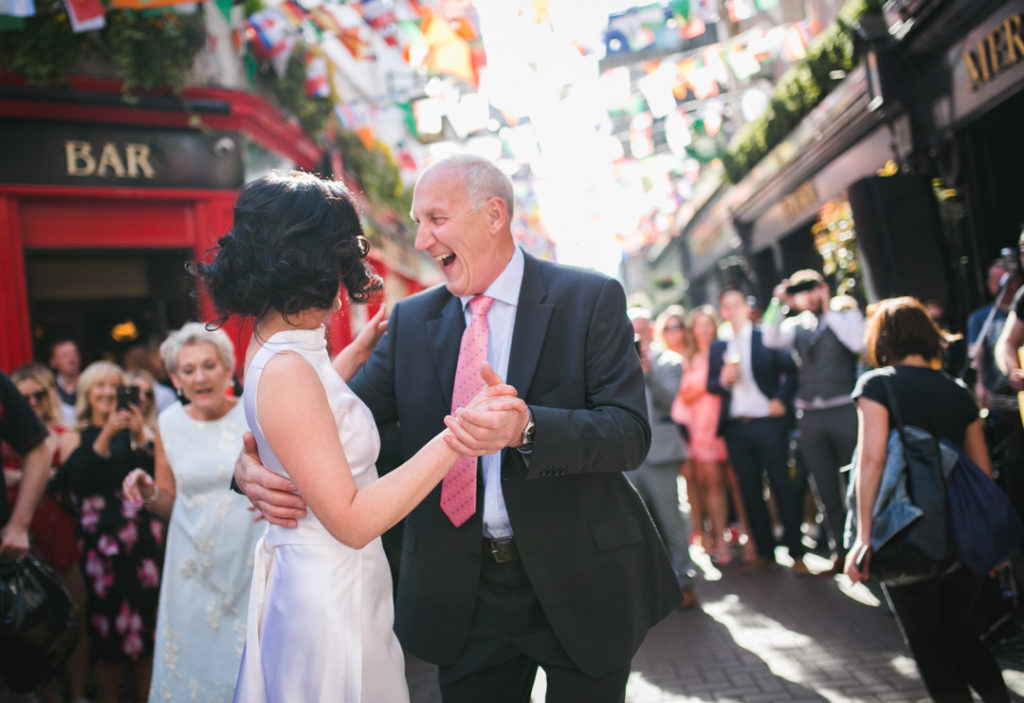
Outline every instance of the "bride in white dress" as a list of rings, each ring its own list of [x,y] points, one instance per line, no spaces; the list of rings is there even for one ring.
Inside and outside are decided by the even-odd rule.
[[[325,345],[323,322],[340,307],[341,293],[361,303],[380,286],[380,281],[363,261],[369,248],[345,186],[304,173],[272,174],[244,186],[236,205],[233,230],[222,238],[213,263],[196,265],[198,273],[220,313],[250,315],[258,320],[247,353],[243,403],[263,463],[290,481],[310,509],[292,529],[271,525],[256,548],[245,648],[234,700],[241,702],[407,702],[402,651],[393,631],[392,584],[379,536],[401,519],[436,486],[466,448],[446,428],[404,464],[378,479],[374,464],[380,444],[371,413],[344,383],[361,364],[386,325],[382,317],[332,364]],[[488,372],[488,385],[469,407],[503,413],[519,406],[514,390]]]

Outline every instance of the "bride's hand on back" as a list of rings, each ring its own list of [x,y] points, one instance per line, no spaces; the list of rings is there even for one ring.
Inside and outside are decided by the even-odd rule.
[[[525,402],[516,396],[516,389],[506,383],[485,363],[481,369],[481,376],[487,384],[466,407],[459,409],[454,416],[448,416],[444,419],[449,432],[445,434],[445,440],[449,447],[463,455],[474,456],[490,454],[517,442],[528,419],[528,412]]]

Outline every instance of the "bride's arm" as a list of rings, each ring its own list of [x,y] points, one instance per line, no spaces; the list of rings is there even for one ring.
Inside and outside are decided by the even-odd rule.
[[[266,439],[296,485],[301,496],[320,521],[336,539],[353,548],[361,548],[407,515],[434,487],[452,467],[459,454],[443,440],[447,430],[437,435],[407,462],[361,489],[356,488],[323,385],[312,366],[296,353],[281,353],[269,360],[258,381],[256,407]],[[477,408],[507,410],[522,402],[509,385],[491,386],[474,401]]]

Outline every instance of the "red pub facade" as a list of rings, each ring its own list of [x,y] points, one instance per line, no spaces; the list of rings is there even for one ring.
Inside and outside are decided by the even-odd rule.
[[[237,187],[271,169],[300,169],[328,173],[333,159],[265,99],[248,92],[209,87],[187,88],[180,97],[142,97],[130,104],[121,101],[118,81],[76,77],[66,89],[36,89],[0,77],[0,250],[4,259],[0,275],[0,368],[7,370],[45,354],[45,344],[56,334],[72,336],[82,345],[86,361],[102,357],[115,358],[126,345],[176,327],[195,316],[209,320],[213,310],[201,294],[197,300],[184,264],[201,257],[230,226]],[[411,249],[390,241],[370,254],[385,281],[387,299],[399,299],[422,288],[423,269]],[[329,325],[332,347],[346,343],[369,311],[344,308]],[[234,326],[239,354],[248,336]]]

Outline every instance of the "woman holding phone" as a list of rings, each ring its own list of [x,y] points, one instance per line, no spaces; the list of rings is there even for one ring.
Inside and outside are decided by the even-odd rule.
[[[170,334],[159,348],[163,361],[184,402],[177,402],[161,412],[155,440],[155,476],[137,468],[124,479],[125,495],[169,522],[163,582],[161,586],[150,701],[191,701],[192,691],[203,691],[203,701],[226,703],[232,699],[245,638],[245,625],[255,545],[265,529],[265,523],[254,521],[246,497],[226,489],[247,428],[242,406],[231,391],[236,360],[231,340],[223,330],[208,330],[202,322],[190,322]],[[190,642],[203,642],[203,647],[181,646]]]
[[[126,385],[123,370],[113,363],[102,361],[89,365],[79,377],[75,410],[81,441],[51,482],[56,490],[69,490],[79,502],[80,512],[76,529],[81,547],[80,562],[88,591],[86,620],[100,703],[117,703],[123,665],[129,665],[133,672],[136,700],[145,700],[149,688],[164,525],[144,508],[127,499],[122,489],[122,479],[137,466],[153,471],[153,455],[144,448],[147,440],[143,418],[138,405],[117,408],[118,387]]]

